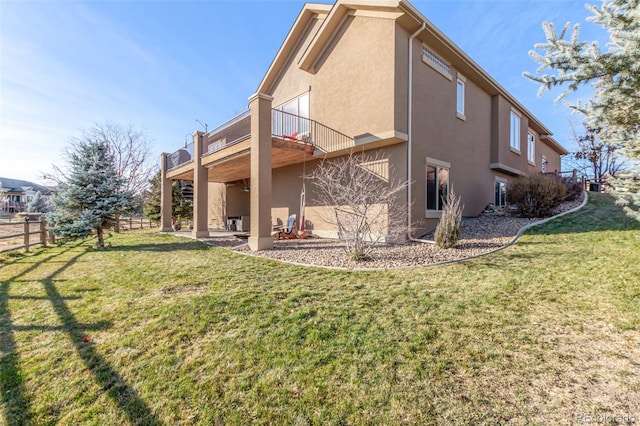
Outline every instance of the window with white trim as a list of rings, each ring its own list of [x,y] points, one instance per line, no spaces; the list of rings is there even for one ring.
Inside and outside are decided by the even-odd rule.
[[[519,153],[520,151],[520,115],[515,112],[516,111],[511,111],[510,118],[510,145],[511,149]]]
[[[505,181],[499,180],[495,180],[495,189],[494,206],[506,206],[506,198],[507,192],[506,194],[507,185]]]
[[[307,92],[289,101],[274,108],[276,110],[281,111],[288,114],[279,114],[277,119],[273,119],[273,133],[277,135],[295,135],[308,133],[309,129],[309,92]]]
[[[449,191],[449,167],[446,167],[442,164],[431,164],[427,163],[426,170],[426,211],[441,211],[446,201]]]
[[[527,156],[529,163],[534,164],[535,164],[535,140],[536,140],[535,136],[532,132],[528,132],[527,140],[528,150],[527,149],[528,154]]]
[[[456,108],[458,118],[464,119],[465,115],[465,89],[466,79],[462,76],[458,74],[456,89],[457,89]]]

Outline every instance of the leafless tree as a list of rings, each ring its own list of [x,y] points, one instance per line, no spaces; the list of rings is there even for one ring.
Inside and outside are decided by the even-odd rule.
[[[593,177],[595,181],[601,182],[606,175],[613,177],[620,172],[624,170],[626,166],[625,158],[619,155],[617,146],[599,138],[601,129],[595,128],[590,126],[586,123],[582,123],[583,131],[578,131],[573,123],[571,123],[573,138],[576,142],[578,146],[578,150],[571,154],[572,165],[586,174]]]
[[[105,141],[114,157],[118,174],[125,182],[124,189],[132,192],[138,196],[147,186],[158,166],[152,157],[151,140],[144,132],[136,129],[131,125],[123,125],[112,122],[104,123],[96,123],[92,128],[82,130],[81,136],[71,138],[71,145],[75,146],[79,141]],[[54,164],[51,171],[43,174],[44,179],[58,183],[66,181],[68,172]]]
[[[353,153],[347,156],[324,161],[315,169],[310,178],[316,189],[317,201],[326,208],[322,217],[324,221],[337,227],[340,237],[345,243],[345,249],[353,260],[360,261],[369,258],[372,247],[389,236],[396,237],[406,232],[406,206],[401,196],[406,190],[408,181],[394,180],[388,161],[379,154],[373,156]]]

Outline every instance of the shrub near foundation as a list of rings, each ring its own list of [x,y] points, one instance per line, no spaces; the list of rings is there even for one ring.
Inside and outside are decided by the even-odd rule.
[[[565,198],[567,194],[567,187],[561,180],[551,176],[547,176],[540,174],[532,174],[515,179],[508,186],[507,191],[509,204],[516,206],[516,214],[520,216],[529,217],[544,217],[551,215],[551,210],[559,205]]]
[[[435,241],[438,246],[446,249],[454,247],[460,239],[461,235],[461,224],[463,207],[460,202],[460,197],[456,196],[456,195],[452,188],[447,197],[440,220],[434,234]]]

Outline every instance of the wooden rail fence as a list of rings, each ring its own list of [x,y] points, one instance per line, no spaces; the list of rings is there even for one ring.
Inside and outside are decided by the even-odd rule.
[[[0,221],[0,253],[13,250],[24,249],[28,252],[32,246],[41,245],[45,246],[49,243],[55,243],[55,238],[53,234],[48,231],[45,220],[31,220],[27,221],[23,220],[11,221],[6,222]],[[116,231],[121,231],[152,228],[158,226],[158,224],[143,217],[135,217],[121,217]]]
[[[24,248],[28,252],[31,246],[41,244],[47,246],[47,236],[51,243],[55,242],[53,234],[48,233],[46,226],[46,221],[41,221],[5,222],[0,222],[0,243],[7,243],[5,244],[0,244],[0,252]],[[31,236],[37,236],[34,240]]]

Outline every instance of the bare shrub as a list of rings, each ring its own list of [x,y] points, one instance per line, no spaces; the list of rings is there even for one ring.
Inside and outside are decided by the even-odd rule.
[[[567,186],[559,179],[552,176],[547,176],[540,174],[532,174],[515,179],[508,184],[508,199],[509,203],[516,206],[516,214],[525,217],[542,217],[550,215],[552,209],[556,207],[564,200],[567,193]]]
[[[446,249],[454,247],[461,238],[461,231],[462,211],[464,207],[461,203],[461,198],[456,195],[452,187],[447,196],[440,219],[435,231],[434,238],[437,245],[442,248]]]
[[[583,191],[583,185],[581,181],[566,177],[561,178],[562,182],[566,187],[568,189],[564,198],[565,201],[572,201],[578,199],[582,195]]]
[[[406,205],[400,198],[407,187],[407,181],[394,180],[387,161],[379,153],[374,156],[352,153],[346,156],[324,161],[311,175],[311,179],[316,189],[319,204],[328,207],[322,217],[325,222],[337,226],[339,238],[345,243],[345,248],[351,260],[360,261],[370,258],[371,248],[389,236],[395,236],[406,232]],[[379,173],[377,165],[384,163],[388,166],[383,173]]]

